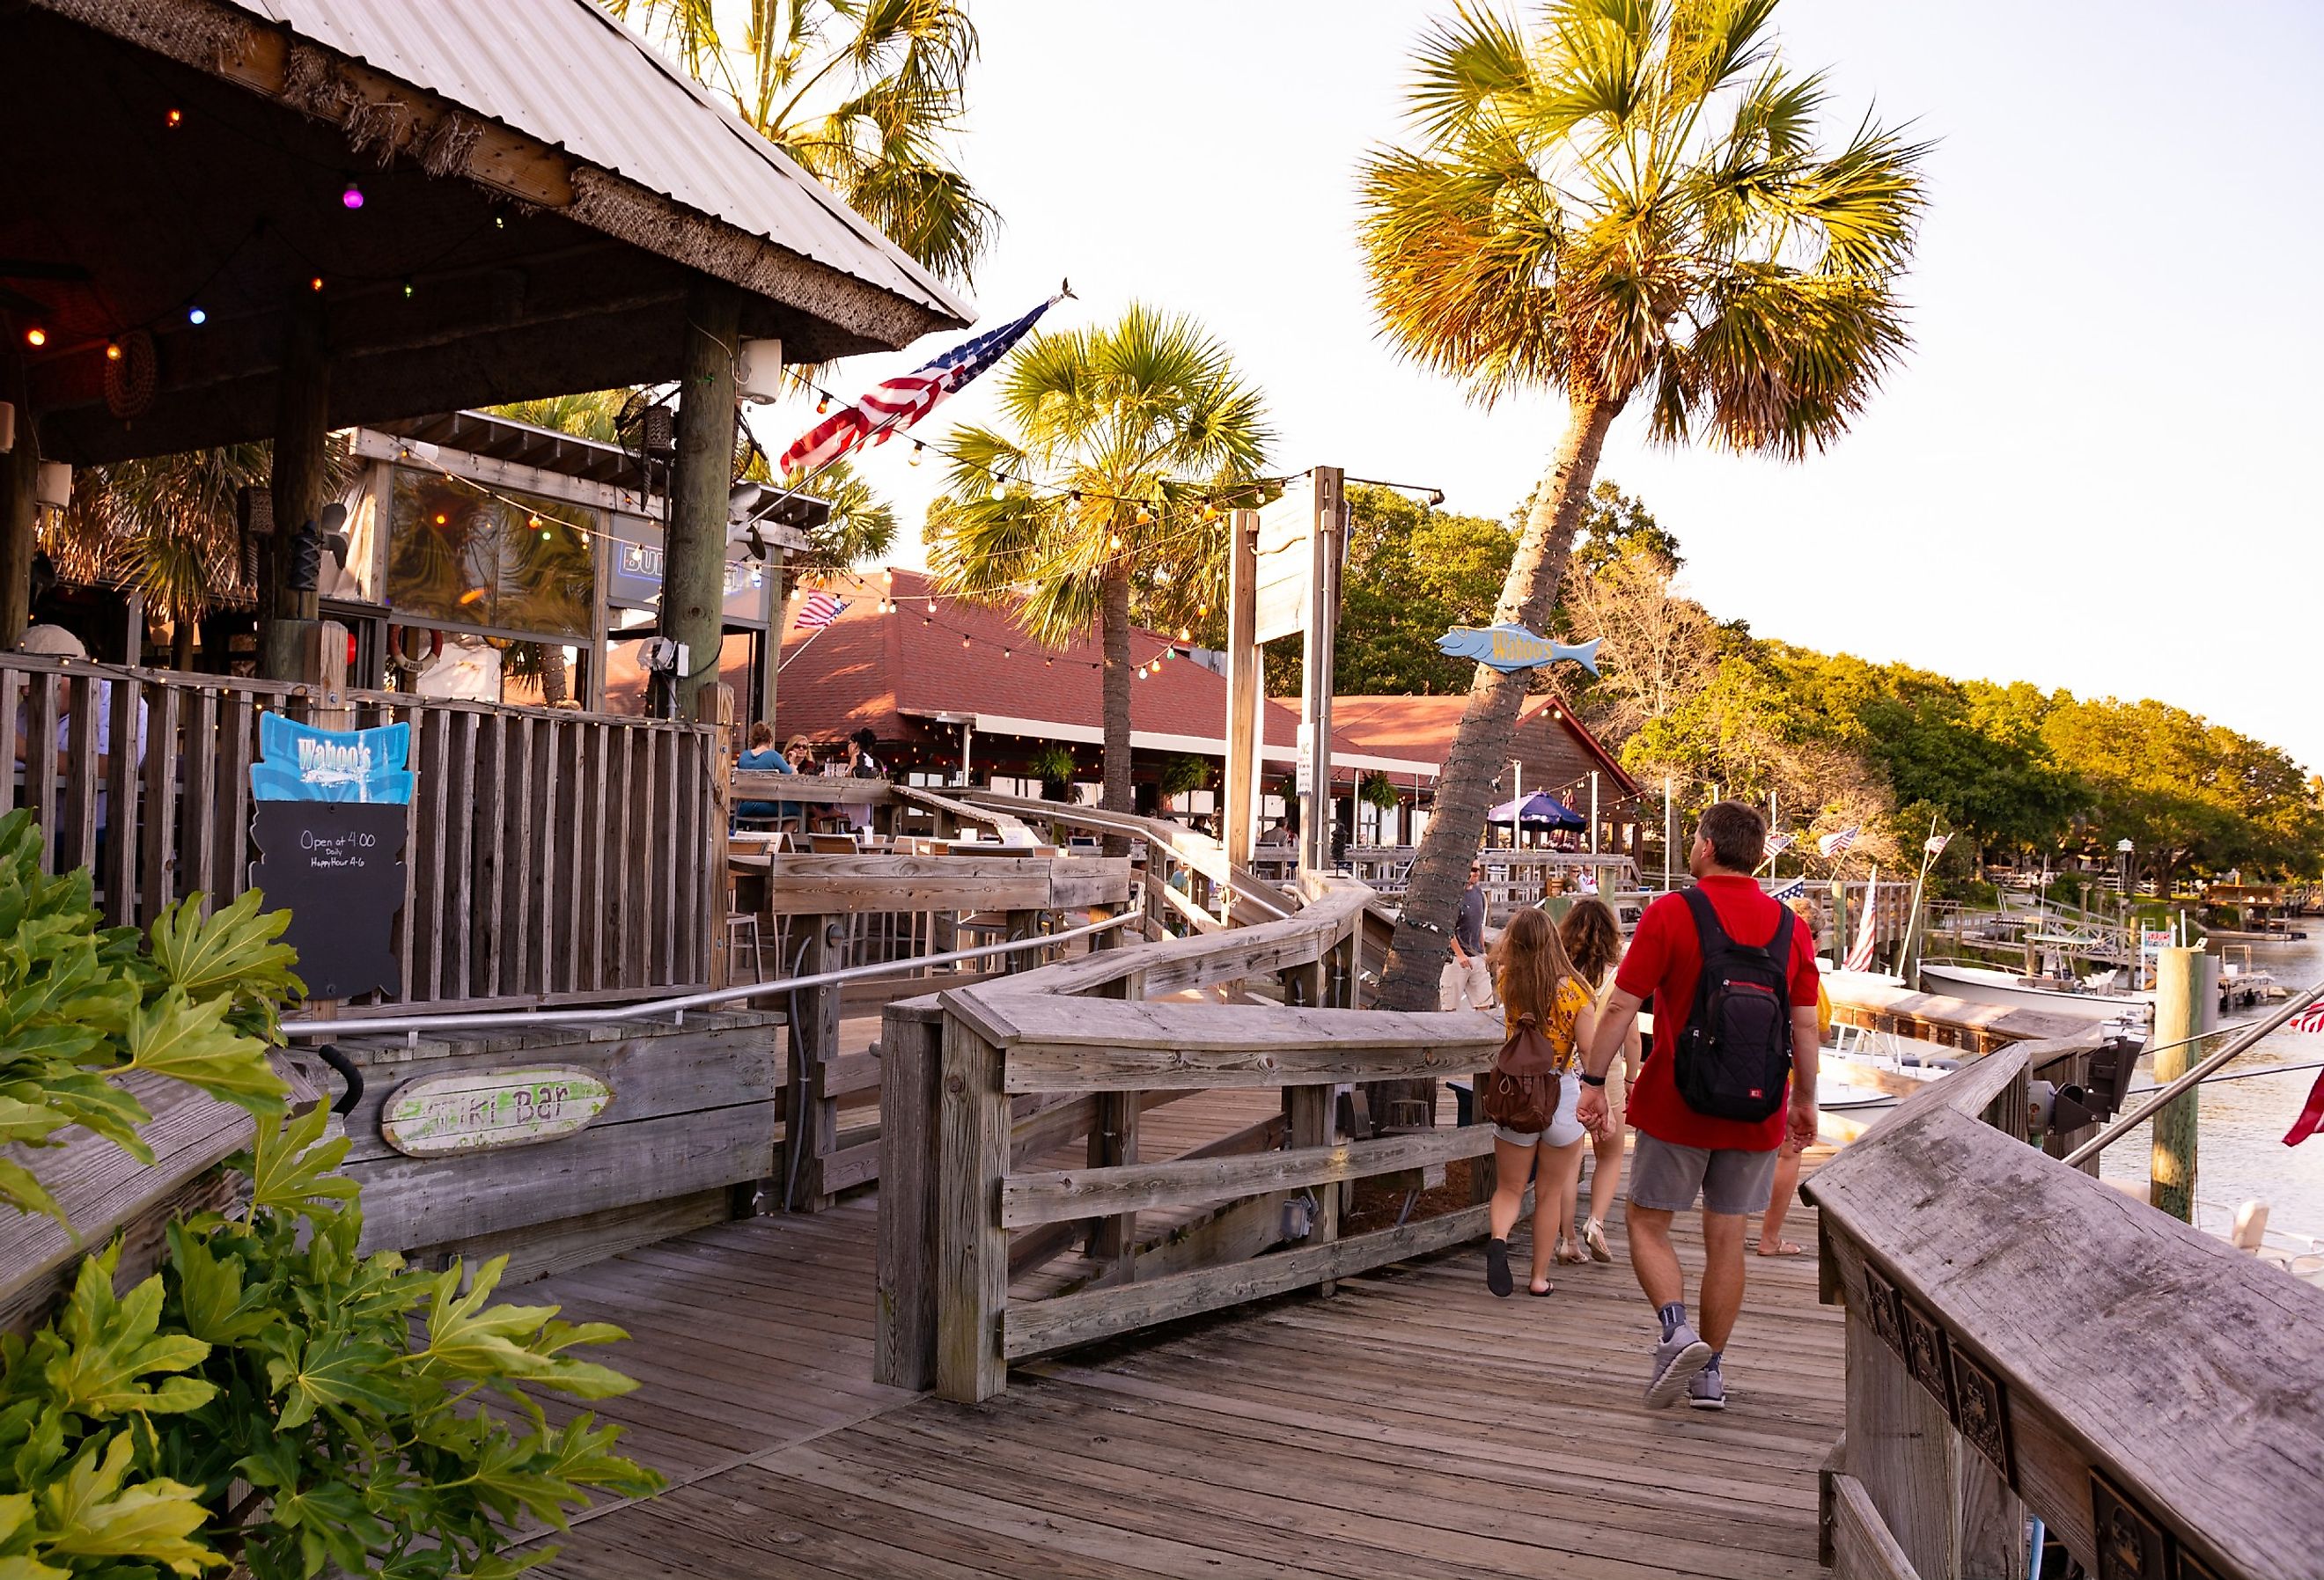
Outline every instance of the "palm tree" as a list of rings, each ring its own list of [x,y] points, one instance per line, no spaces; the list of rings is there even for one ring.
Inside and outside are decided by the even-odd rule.
[[[1192,319],[1133,304],[1112,327],[1038,335],[1019,346],[999,375],[1001,412],[1013,433],[971,426],[956,430],[946,441],[954,457],[945,494],[930,507],[928,561],[941,588],[1013,608],[1035,641],[1057,644],[1099,627],[1103,649],[1103,803],[1110,810],[1133,809],[1130,773],[1131,628],[1134,612],[1166,628],[1189,624],[1219,600],[1227,544],[1226,507],[1255,498],[1255,479],[1272,439],[1259,392],[1243,380],[1224,347]]]
[[[599,0],[612,16],[632,23],[706,87],[727,98],[747,123],[843,197],[856,211],[920,262],[948,280],[965,281],[991,240],[996,215],[952,164],[946,146],[963,115],[964,79],[979,48],[975,30],[961,0],[751,0],[742,38],[732,42],[716,26],[717,0]]]
[[[1770,23],[1775,0],[1556,0],[1529,32],[1480,1],[1435,26],[1420,42],[1410,98],[1413,145],[1379,149],[1362,164],[1360,236],[1387,333],[1414,362],[1464,379],[1480,404],[1522,388],[1552,388],[1567,399],[1566,427],[1530,504],[1494,617],[1545,630],[1609,427],[1633,398],[1643,398],[1651,438],[1675,444],[1699,434],[1736,448],[1798,459],[1838,438],[1908,343],[1897,286],[1913,248],[1924,150],[1868,118],[1830,148],[1815,140],[1828,97],[1818,77],[1795,75],[1779,60]],[[1406,1009],[1434,1004],[1449,924],[1526,683],[1480,665],[1438,793],[1382,985],[1381,1004]]]

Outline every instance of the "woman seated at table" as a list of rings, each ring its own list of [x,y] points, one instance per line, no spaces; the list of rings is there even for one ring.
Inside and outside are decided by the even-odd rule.
[[[793,773],[792,765],[775,749],[773,731],[765,721],[753,722],[748,734],[748,745],[736,764],[740,770]],[[739,802],[733,811],[738,820],[761,822],[798,817],[797,804],[753,799]]]

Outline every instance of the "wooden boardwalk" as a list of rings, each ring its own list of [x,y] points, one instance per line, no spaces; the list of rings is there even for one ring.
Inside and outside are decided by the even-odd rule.
[[[1474,1247],[1341,1282],[1335,1297],[1295,1296],[1016,1370],[1006,1395],[981,1406],[959,1406],[871,1383],[875,1202],[861,1197],[816,1217],[768,1217],[712,1228],[525,1289],[524,1297],[628,1326],[635,1338],[604,1356],[644,1384],[599,1411],[632,1428],[627,1447],[671,1479],[664,1494],[585,1515],[543,1574],[576,1580],[640,1576],[1333,1576],[1558,1575],[1596,1580],[1767,1580],[1817,1575],[1817,1468],[1842,1428],[1840,1312],[1818,1306],[1814,1261],[1752,1261],[1749,1303],[1727,1363],[1731,1406],[1724,1415],[1646,1411],[1638,1400],[1651,1324],[1616,1237],[1616,1263],[1560,1270],[1551,1299],[1490,1298]],[[1788,1224],[1793,1238],[1815,1244],[1815,1215],[1803,1210]]]

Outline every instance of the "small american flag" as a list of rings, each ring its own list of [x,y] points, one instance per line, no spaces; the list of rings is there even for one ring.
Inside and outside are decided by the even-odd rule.
[[[779,474],[818,470],[870,441],[880,443],[921,420],[945,399],[988,370],[1015,345],[1060,297],[1046,301],[1018,320],[963,343],[912,372],[884,381],[854,402],[818,422],[784,451],[775,466]]]
[[[1855,842],[1860,830],[1860,826],[1850,826],[1843,829],[1820,836],[1817,842],[1819,850],[1822,856],[1828,859],[1850,848]]]
[[[794,622],[795,627],[800,630],[818,630],[829,626],[845,608],[846,603],[827,591],[818,589],[808,594],[802,602]]]
[[[1873,967],[1876,945],[1877,867],[1874,868],[1872,882],[1867,885],[1862,915],[1857,939],[1844,964],[1844,969],[1852,972],[1869,972]]]
[[[2293,1031],[2312,1034],[2324,1034],[2324,1004],[2318,1004],[2304,1011],[2286,1023],[2286,1029]]]
[[[1787,902],[1794,900],[1805,899],[1807,892],[1807,879],[1803,875],[1769,892],[1771,898],[1780,902]]]
[[[1771,861],[1794,846],[1797,842],[1797,835],[1785,833],[1770,833],[1766,837],[1764,849],[1764,859]]]
[[[1924,844],[1924,850],[1929,856],[1933,858],[1941,855],[1949,844],[1951,835],[1948,834],[1932,835]]]

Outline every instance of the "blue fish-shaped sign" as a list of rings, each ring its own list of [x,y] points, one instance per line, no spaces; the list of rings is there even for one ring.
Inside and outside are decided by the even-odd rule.
[[[1600,638],[1574,647],[1548,640],[1518,624],[1507,622],[1486,629],[1455,627],[1438,639],[1437,647],[1445,655],[1480,662],[1503,672],[1538,668],[1564,659],[1576,662],[1594,677],[1600,675],[1596,659]]]
[[[332,731],[304,725],[271,712],[260,715],[262,762],[251,765],[252,791],[255,799],[406,803],[411,799],[415,777],[407,768],[410,728],[406,722],[355,731]]]

